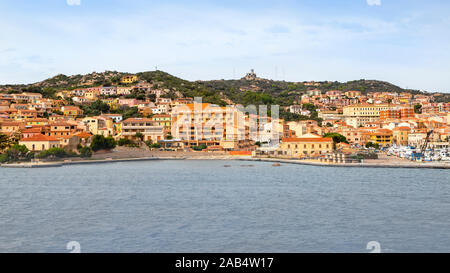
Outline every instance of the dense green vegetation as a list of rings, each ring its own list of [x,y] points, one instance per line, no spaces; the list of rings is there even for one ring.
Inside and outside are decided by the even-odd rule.
[[[81,109],[83,110],[83,114],[86,116],[97,116],[102,114],[103,113],[107,113],[110,109],[109,105],[100,100],[98,100],[88,105],[81,105]]]
[[[416,104],[414,107],[414,112],[417,114],[421,114],[422,112],[422,105],[420,104]]]
[[[0,163],[14,162],[23,161],[30,161],[34,156],[34,154],[28,150],[26,146],[22,145],[15,144],[7,149],[3,154],[0,154]]]
[[[366,143],[365,147],[367,148],[371,148],[378,149],[380,148],[380,145],[377,143],[367,142],[369,143]]]
[[[342,135],[337,133],[328,133],[324,135],[324,138],[332,138],[334,143],[338,144],[339,143],[344,143],[349,144],[349,143],[345,136]]]
[[[151,140],[149,140],[144,143],[151,149],[158,149],[162,147],[162,145],[158,143],[153,143],[153,141]]]
[[[207,147],[205,144],[201,144],[198,146],[194,146],[191,148],[195,151],[202,151],[208,148]]]
[[[71,151],[68,151],[62,148],[53,148],[43,151],[36,155],[37,158],[44,159],[50,158],[51,159],[59,159],[63,158],[74,157],[78,156],[77,154]]]
[[[121,146],[132,147],[139,147],[141,146],[137,143],[129,139],[123,138],[122,138],[118,141],[117,145],[123,147]]]
[[[258,105],[262,104],[266,105],[273,104],[284,106],[291,105],[299,101],[300,97],[311,89],[317,88],[324,92],[332,90],[348,91],[353,90],[360,91],[364,94],[371,92],[409,92],[413,94],[420,94],[424,92],[416,90],[403,89],[387,82],[372,80],[360,80],[345,82],[318,82],[319,86],[314,87],[299,83],[282,81],[264,80],[249,81],[244,79],[237,80],[191,81],[184,80],[162,71],[149,71],[136,74],[140,80],[153,84],[155,88],[168,90],[164,97],[176,98],[181,94],[186,97],[202,97],[204,102],[225,106],[230,99],[233,103],[246,105],[251,104]],[[41,93],[46,97],[53,97],[57,91],[101,85],[107,86],[120,84],[120,77],[130,74],[113,71],[106,71],[102,73],[93,73],[85,75],[76,75],[72,76],[58,75],[54,77],[32,85],[10,85],[0,86],[0,90],[5,90],[11,93],[16,93],[24,91]],[[134,92],[126,97],[142,99],[147,98],[154,99],[154,95],[138,92]],[[450,94],[436,94],[436,102],[450,102]]]
[[[95,152],[101,150],[110,150],[115,148],[117,144],[113,137],[105,137],[101,135],[96,135],[95,137],[94,135],[90,148]]]
[[[10,140],[8,136],[3,134],[0,134],[0,153],[7,149],[7,148],[11,145]]]
[[[80,157],[85,158],[90,158],[92,155],[92,149],[89,147],[82,147],[79,149],[78,150],[80,154]]]

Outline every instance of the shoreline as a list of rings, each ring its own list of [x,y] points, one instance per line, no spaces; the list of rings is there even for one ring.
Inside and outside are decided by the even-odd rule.
[[[60,167],[74,165],[99,164],[129,162],[172,160],[225,160],[255,162],[263,162],[276,163],[291,164],[311,166],[322,167],[360,168],[398,168],[421,169],[450,169],[450,163],[421,163],[417,162],[399,163],[374,162],[372,163],[326,163],[314,161],[288,159],[266,158],[236,157],[230,156],[209,155],[211,156],[200,156],[196,157],[192,156],[175,157],[177,156],[161,157],[156,157],[122,158],[112,158],[88,160],[69,160],[50,162],[33,162],[5,164],[0,165],[3,168],[43,168]]]

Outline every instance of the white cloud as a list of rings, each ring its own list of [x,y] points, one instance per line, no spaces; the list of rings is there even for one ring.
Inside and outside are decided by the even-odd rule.
[[[70,6],[80,6],[81,4],[81,0],[67,0],[67,4]]]
[[[367,4],[370,6],[381,6],[381,0],[367,0]]]

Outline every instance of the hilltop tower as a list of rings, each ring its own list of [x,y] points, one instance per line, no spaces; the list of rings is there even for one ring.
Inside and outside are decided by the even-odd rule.
[[[251,69],[250,73],[247,73],[245,77],[243,79],[251,81],[256,80],[258,79],[256,73],[255,74],[254,69]]]

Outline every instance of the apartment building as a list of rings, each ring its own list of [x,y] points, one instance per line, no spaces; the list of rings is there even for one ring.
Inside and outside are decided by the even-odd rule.
[[[122,132],[121,134],[123,138],[132,139],[136,139],[136,133],[141,133],[144,137],[143,141],[151,140],[155,142],[159,141],[164,139],[164,127],[156,124],[153,119],[145,118],[130,118],[123,121],[122,124]]]
[[[393,106],[388,104],[358,104],[356,105],[352,105],[343,107],[343,118],[347,124],[356,128],[362,126],[363,126],[367,123],[377,121],[380,119],[380,112],[383,111],[389,110],[393,108]]]

